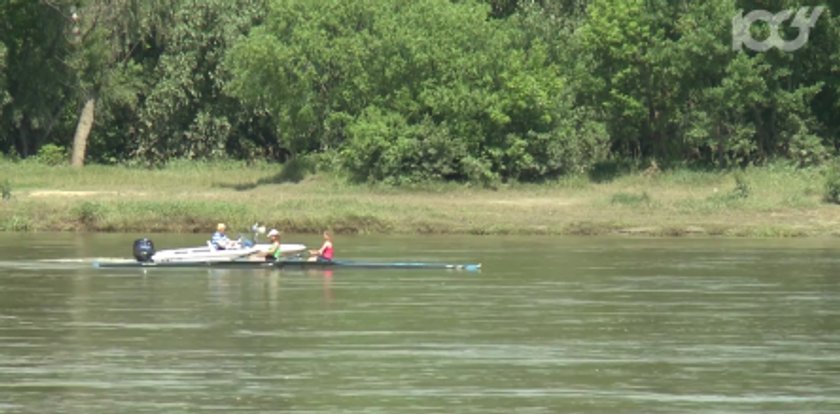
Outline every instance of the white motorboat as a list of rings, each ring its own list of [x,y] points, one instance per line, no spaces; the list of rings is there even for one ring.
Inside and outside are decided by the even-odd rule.
[[[258,244],[250,246],[243,245],[233,249],[215,249],[210,243],[206,246],[155,251],[152,241],[148,239],[139,239],[134,242],[134,257],[140,262],[169,263],[195,263],[226,262],[240,260],[246,260],[251,256],[268,250],[272,244]],[[306,251],[306,246],[302,244],[280,244],[281,255],[292,255]]]

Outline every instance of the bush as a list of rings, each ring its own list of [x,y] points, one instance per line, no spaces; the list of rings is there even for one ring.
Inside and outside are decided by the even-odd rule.
[[[732,192],[732,197],[743,199],[748,198],[751,192],[751,189],[749,184],[745,177],[740,173],[736,173],[734,177],[735,181],[735,187]]]
[[[825,201],[836,204],[840,204],[840,163],[835,163],[829,168],[825,183],[825,190],[824,197]]]
[[[74,212],[77,220],[82,226],[87,228],[94,227],[102,218],[104,214],[104,209],[102,205],[96,202],[86,201],[76,208]]]
[[[286,161],[277,177],[276,182],[289,182],[296,183],[302,181],[307,175],[316,172],[316,166],[314,162],[307,157],[295,157]]]
[[[436,124],[427,118],[416,124],[409,124],[403,116],[395,112],[371,108],[358,120],[348,128],[349,139],[341,153],[343,164],[353,178],[359,181],[380,181],[390,184],[404,184],[443,179],[464,179],[466,175],[461,161],[467,157],[467,149],[463,141],[453,139],[447,127]]]
[[[649,205],[653,202],[647,192],[643,192],[639,194],[631,193],[619,192],[612,195],[610,202],[613,204],[628,205],[632,206],[643,205]]]
[[[48,144],[41,147],[35,157],[37,162],[51,166],[55,166],[65,164],[68,162],[68,155],[67,150],[63,147],[52,144]]]
[[[0,196],[1,194],[3,200],[7,200],[11,199],[12,193],[12,189],[10,181],[7,179],[0,183]]]
[[[33,229],[34,227],[31,219],[25,216],[14,214],[14,215],[0,219],[0,231],[28,231]]]

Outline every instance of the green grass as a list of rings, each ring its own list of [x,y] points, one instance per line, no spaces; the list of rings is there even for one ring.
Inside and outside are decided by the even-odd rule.
[[[635,193],[618,192],[612,195],[610,199],[610,203],[613,204],[631,206],[649,206],[653,203],[651,199],[647,192]]]
[[[291,232],[315,233],[327,228],[343,233],[602,235],[613,233],[676,236],[695,234],[750,237],[790,237],[840,234],[840,207],[824,201],[826,169],[798,169],[783,165],[714,172],[679,169],[653,173],[633,172],[598,181],[586,176],[571,176],[542,184],[502,184],[492,189],[457,183],[426,183],[405,187],[353,184],[333,175],[312,175],[305,170],[267,163],[177,161],[156,169],[93,165],[80,169],[64,166],[48,166],[33,162],[0,161],[0,182],[11,197],[0,202],[0,230],[29,231],[57,230],[61,231],[210,232],[218,221],[227,222],[231,228],[246,229],[256,221]]]

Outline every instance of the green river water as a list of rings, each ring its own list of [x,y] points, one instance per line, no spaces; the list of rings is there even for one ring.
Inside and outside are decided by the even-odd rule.
[[[128,257],[134,235],[0,234],[0,413],[251,413],[839,413],[840,404],[840,240],[765,240],[499,237],[338,237],[336,251],[344,258],[484,263],[482,273],[431,270],[339,269],[324,271],[137,269],[93,269],[89,263],[93,257]],[[157,248],[204,244],[203,235],[155,235]],[[318,244],[317,236],[290,237],[283,241]]]

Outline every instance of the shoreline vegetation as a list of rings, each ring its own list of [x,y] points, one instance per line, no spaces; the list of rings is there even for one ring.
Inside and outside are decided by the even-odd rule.
[[[291,233],[317,233],[328,228],[344,234],[601,235],[620,234],[646,236],[803,237],[840,236],[840,206],[825,201],[827,167],[800,169],[780,163],[731,171],[662,170],[651,168],[604,177],[588,175],[571,176],[540,184],[499,184],[491,188],[458,183],[434,183],[395,187],[381,184],[354,184],[341,177],[323,173],[303,174],[268,163],[178,161],[157,169],[91,165],[81,169],[30,162],[0,161],[0,185],[4,194],[0,204],[0,231],[208,232],[221,220],[233,228],[247,228],[256,221]]]
[[[808,39],[794,50],[775,43],[767,50],[748,46],[741,34],[764,40],[769,25],[747,18],[755,11],[785,16],[780,2],[715,2],[652,0],[420,0],[313,1],[309,0],[178,0],[140,1],[0,1],[0,214],[0,231],[210,232],[220,220],[239,230],[258,222],[289,232],[319,234],[324,228],[343,234],[599,235],[765,237],[840,236],[840,75],[840,5],[801,8],[796,13],[811,16],[799,32]],[[786,34],[799,24],[789,16],[777,22]]]
[[[554,189],[586,184],[566,177],[597,169],[602,163],[656,160],[663,167],[683,166],[722,170],[783,160],[805,168],[835,163],[840,149],[840,4],[799,8],[794,19],[783,6],[792,2],[629,0],[421,0],[314,1],[310,0],[176,0],[158,1],[0,1],[0,151],[7,159],[69,159],[74,166],[127,164],[161,166],[177,160],[262,160],[279,162],[307,158],[320,168],[339,167],[344,177],[404,187],[419,182],[472,182],[483,187],[501,182],[538,183],[561,181]],[[585,186],[583,206],[614,212],[619,217],[591,217],[554,206],[534,213],[571,215],[572,219],[543,217],[550,229],[602,227],[612,232],[641,220],[619,204],[650,204],[649,211],[682,216],[720,201],[720,195],[656,193],[630,178],[618,181],[631,187]],[[807,14],[808,25],[800,28],[802,44],[770,42],[754,51],[742,35],[766,40],[767,22],[750,22],[754,12],[774,13],[788,35]],[[372,229],[415,230],[424,225],[437,232],[443,223],[383,212]],[[454,222],[459,231],[533,231],[535,224],[522,218],[508,229],[477,213],[476,223]],[[464,190],[480,200],[528,198],[543,191],[514,185],[497,194]],[[417,202],[429,209],[438,208],[441,222],[463,216],[453,208]],[[308,220],[337,219],[355,223],[357,219],[326,210]],[[744,207],[728,201],[726,207],[738,211],[760,208],[748,197]],[[357,187],[338,194],[367,196],[368,189]],[[789,205],[777,200],[761,208],[789,210]],[[106,210],[104,225],[122,226]],[[294,190],[311,195],[306,182]],[[256,214],[245,206],[238,214]]]

